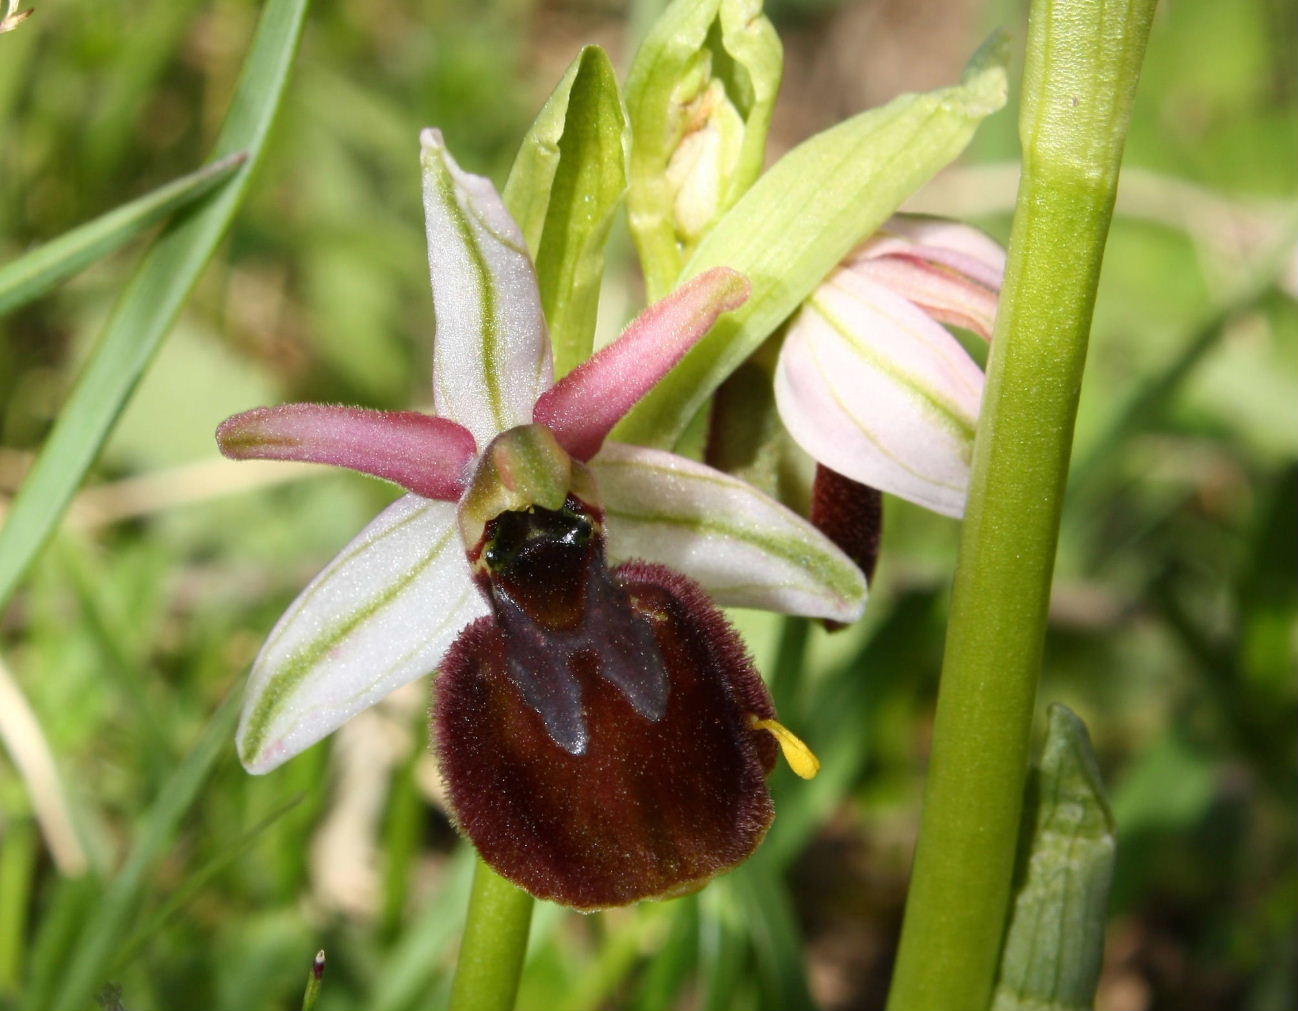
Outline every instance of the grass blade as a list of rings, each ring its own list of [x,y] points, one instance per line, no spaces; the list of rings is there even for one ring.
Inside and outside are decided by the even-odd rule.
[[[137,904],[151,869],[172,843],[181,820],[195,800],[221,754],[231,753],[230,742],[238,712],[237,698],[230,697],[215,714],[196,746],[176,769],[142,819],[140,831],[126,861],[94,907],[76,943],[65,950],[76,952],[60,978],[61,984],[52,1002],[46,995],[30,994],[29,1006],[85,1007],[113,963],[124,931]]]
[[[468,845],[458,847],[441,886],[435,894],[429,896],[425,907],[390,951],[373,977],[374,987],[362,1006],[377,1009],[399,1009],[416,1005],[422,993],[440,979],[448,978],[453,959],[453,945],[463,927],[465,910],[468,902],[475,859],[475,852]]]
[[[5,525],[0,531],[0,609],[8,602],[20,579],[50,537],[71,498],[244,198],[285,90],[309,0],[270,0],[264,11],[215,150],[217,159],[243,150],[248,160],[209,202],[176,218],[165,228],[147,254],[115,308],[33,468],[14,499]]]
[[[82,924],[92,915],[101,892],[101,881],[92,874],[78,878],[59,877],[53,884],[49,896],[42,905],[39,921],[33,923],[33,935],[27,947],[28,955],[22,1000],[6,1007],[47,1007],[49,995],[53,992],[68,963],[68,953],[75,948]]]
[[[144,926],[135,931],[121,947],[112,964],[114,973],[129,964],[144,945],[195,898],[208,883],[240,857],[273,825],[303,801],[306,795],[300,793],[279,806],[231,842],[222,845],[218,856],[187,876],[184,882]]]
[[[246,160],[244,153],[236,153],[177,179],[67,232],[0,268],[0,314],[5,314],[39,297],[92,263],[115,250],[161,219],[199,199],[231,176]]]
[[[760,1007],[769,1011],[786,1008],[813,1009],[817,1006],[811,994],[804,961],[804,946],[791,897],[786,886],[760,852],[721,882],[729,890],[748,924],[757,978],[761,984]]]

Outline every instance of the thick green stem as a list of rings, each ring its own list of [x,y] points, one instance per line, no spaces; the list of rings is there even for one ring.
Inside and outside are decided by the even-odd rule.
[[[466,924],[449,1005],[451,1011],[510,1011],[514,1008],[527,944],[534,900],[531,896],[498,875],[479,859],[476,865]]]
[[[1023,171],[976,446],[933,735],[933,747],[915,863],[889,1004],[896,1011],[983,1008],[990,1000],[1009,901],[1030,735],[1062,501],[1097,280],[1116,189],[1118,166],[1155,0],[1034,0],[1031,10],[1020,129],[1023,146]]]

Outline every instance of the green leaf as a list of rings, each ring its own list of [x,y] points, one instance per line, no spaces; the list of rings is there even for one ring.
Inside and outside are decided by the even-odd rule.
[[[627,99],[633,139],[628,206],[631,228],[640,253],[651,302],[668,293],[698,239],[745,193],[761,173],[770,121],[782,74],[782,50],[777,32],[762,12],[761,0],[677,0],[660,17],[639,49],[627,78]]]
[[[1071,1011],[1091,1008],[1101,966],[1109,890],[1114,868],[1115,826],[1087,731],[1080,719],[1065,707],[1056,703],[1048,709],[1048,725],[1042,757],[1029,782],[1023,824],[1032,826],[1005,941],[992,1007],[997,1011]]]
[[[562,376],[592,354],[605,247],[612,220],[627,186],[627,161],[630,138],[616,75],[605,51],[590,45],[581,52],[543,108],[520,149],[502,196],[506,205],[520,225],[536,263],[542,304],[551,334],[556,379]]]
[[[569,65],[559,83],[546,101],[521,143],[501,193],[502,200],[522,232],[533,261],[539,253],[555,178],[561,158],[559,145],[564,131],[570,97],[576,77],[585,64],[585,49]]]
[[[0,269],[0,315],[37,298],[98,259],[112,252],[167,215],[197,200],[233,174],[247,159],[240,152],[182,177],[68,232],[31,251]]]
[[[27,1003],[32,1006],[77,1007],[87,1006],[94,988],[104,981],[145,887],[150,870],[175,844],[175,836],[187,811],[198,797],[218,758],[227,751],[238,711],[237,701],[232,695],[214,715],[194,749],[181,762],[144,815],[127,860],[93,908],[76,942],[64,949],[74,952],[70,964],[64,965],[58,979],[59,987],[57,996],[31,994]]]
[[[214,152],[217,159],[239,152],[247,152],[247,161],[212,200],[169,223],[148,251],[101,334],[29,476],[13,500],[5,525],[0,531],[0,608],[9,600],[23,574],[45,544],[120,413],[242,202],[283,96],[309,0],[270,0],[265,9]]]
[[[881,226],[902,201],[960,153],[983,118],[1003,106],[1006,94],[1003,38],[996,36],[977,53],[959,86],[927,93],[901,96],[883,107],[865,112],[800,144],[761,178],[702,241],[680,276],[686,280],[713,266],[727,265],[748,276],[753,292],[745,306],[723,318],[712,331],[614,430],[614,439],[669,449],[718,385],[801,303],[855,245]]]

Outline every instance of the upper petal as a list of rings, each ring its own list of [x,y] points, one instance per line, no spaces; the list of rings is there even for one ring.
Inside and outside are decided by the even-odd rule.
[[[455,505],[407,494],[383,511],[307,586],[276,625],[253,665],[237,738],[240,758],[251,773],[267,772],[315,742],[398,687],[434,669],[457,634],[470,621],[489,612],[486,603],[472,583],[455,522]]]
[[[793,438],[816,459],[848,477],[954,517],[963,513],[973,441],[983,385],[983,374],[954,337],[910,302],[865,278],[843,270],[817,292],[792,323],[776,369],[775,390],[781,417]]]
[[[846,259],[844,267],[874,280],[922,307],[927,313],[942,322],[963,327],[990,339],[1003,279],[1006,251],[986,234],[964,223],[915,215],[896,215]]]
[[[452,501],[458,500],[466,484],[468,464],[475,458],[474,439],[466,429],[452,421],[416,412],[394,412],[312,403],[298,403],[249,410],[225,420],[216,432],[222,454],[233,459],[272,459],[322,463],[349,468],[388,480],[424,497]]]
[[[596,476],[606,513],[609,561],[637,558],[666,565],[696,579],[720,605],[758,608],[849,622],[860,616],[866,603],[866,582],[859,569],[832,542],[801,517],[740,479],[665,451],[610,442],[590,464]]]
[[[433,389],[437,413],[468,428],[482,447],[497,433],[530,421],[535,400],[552,382],[551,355],[535,272],[522,234],[489,179],[463,172],[446,149],[439,131],[429,129],[421,135],[428,250],[436,321],[433,361]]]
[[[672,368],[710,329],[721,314],[738,308],[747,299],[751,286],[742,274],[720,266],[690,280],[640,314],[614,342],[580,365],[537,401],[533,420],[550,428],[567,451],[584,462],[596,454],[610,430],[642,396]]]
[[[1006,261],[1005,249],[987,234],[965,223],[941,218],[920,215],[898,214],[889,219],[853,256],[919,255],[926,259],[945,264],[987,287],[1000,290]]]
[[[917,305],[933,318],[943,323],[963,327],[986,339],[991,339],[999,298],[999,288],[989,288],[939,263],[909,255],[891,255],[858,262],[851,269],[856,273],[874,281]]]

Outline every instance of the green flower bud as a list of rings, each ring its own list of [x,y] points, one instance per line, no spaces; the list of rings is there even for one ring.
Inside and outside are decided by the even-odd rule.
[[[638,52],[627,79],[626,101],[633,138],[627,199],[631,228],[643,263],[651,300],[669,291],[697,242],[755,181],[763,166],[766,137],[782,71],[782,53],[778,35],[761,11],[761,0],[676,0],[657,21]]]
[[[726,208],[729,196],[727,184],[733,180],[740,158],[744,133],[744,124],[739,112],[729,100],[721,83],[714,78],[709,80],[705,89],[681,108],[684,133],[671,155],[666,168],[666,178],[671,192],[673,222],[682,249],[690,250]]]

